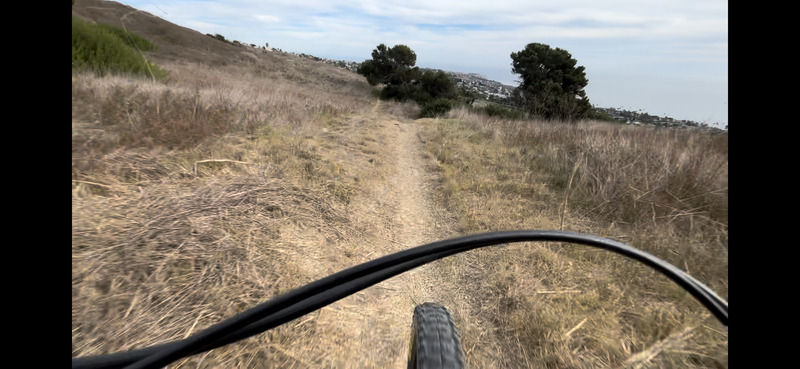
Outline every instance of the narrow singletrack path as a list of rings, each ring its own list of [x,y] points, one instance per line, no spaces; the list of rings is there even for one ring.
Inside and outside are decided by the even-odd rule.
[[[412,121],[402,122],[392,117],[381,114],[379,101],[368,118],[377,122],[378,132],[374,133],[384,152],[380,153],[388,170],[385,180],[377,181],[370,193],[352,205],[354,213],[361,214],[374,230],[374,234],[355,241],[360,244],[360,257],[365,261],[451,236],[449,235],[442,219],[436,219],[430,191],[430,174],[425,171],[425,160],[430,160],[424,153],[424,148],[418,136],[418,123]],[[325,332],[332,328],[342,336],[335,338],[331,349],[336,357],[329,360],[325,367],[370,368],[404,368],[406,363],[411,320],[414,307],[426,301],[439,301],[442,291],[431,270],[437,266],[430,264],[404,273],[321,309],[317,323]]]

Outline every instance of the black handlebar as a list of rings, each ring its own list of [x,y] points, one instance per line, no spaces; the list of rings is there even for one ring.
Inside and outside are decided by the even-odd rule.
[[[714,315],[723,325],[728,326],[728,303],[706,286],[674,266],[650,254],[613,240],[574,232],[523,230],[485,233],[438,241],[385,256],[341,271],[274,298],[185,339],[126,352],[72,359],[72,369],[143,368],[161,368],[176,360],[244,339],[273,328],[304,315],[401,273],[430,262],[462,252],[482,247],[517,242],[546,241],[567,242],[588,245],[614,252],[639,261],[667,276],[690,293]]]

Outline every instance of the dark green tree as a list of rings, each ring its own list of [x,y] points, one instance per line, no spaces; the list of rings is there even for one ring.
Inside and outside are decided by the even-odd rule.
[[[432,70],[428,69],[420,76],[420,83],[423,90],[433,98],[443,98],[454,99],[458,97],[458,92],[454,82],[446,73],[440,70]]]
[[[412,100],[420,104],[422,116],[435,116],[443,114],[449,110],[458,97],[458,92],[453,81],[445,72],[437,70],[427,70],[423,73],[415,66],[417,57],[415,52],[409,47],[405,45],[397,45],[391,48],[381,43],[372,51],[371,58],[362,62],[357,72],[367,78],[368,83],[372,85],[385,84],[380,93],[381,99],[392,99],[401,101]]]
[[[372,59],[365,60],[359,68],[358,73],[364,75],[372,86],[380,83],[397,86],[411,83],[419,78],[420,73],[419,68],[415,67],[416,59],[416,55],[407,45],[399,45],[389,48],[384,44],[380,44],[372,52]]]
[[[381,82],[382,79],[378,70],[377,64],[371,59],[366,59],[357,69],[357,73],[365,76],[369,84],[373,86]]]
[[[588,83],[585,73],[585,66],[576,66],[577,62],[568,51],[558,48],[553,49],[549,45],[538,43],[530,43],[521,51],[511,53],[512,65],[512,72],[521,76],[521,82],[516,94],[520,102],[532,115],[549,119],[558,119],[570,121],[586,117],[592,108],[584,89]]]
[[[415,52],[405,45],[400,44],[386,50],[386,54],[390,62],[397,68],[411,68],[415,66],[416,60],[416,56]]]

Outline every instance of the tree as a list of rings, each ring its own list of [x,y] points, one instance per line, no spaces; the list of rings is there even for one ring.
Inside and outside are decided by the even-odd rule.
[[[426,70],[419,79],[423,90],[433,98],[441,98],[456,99],[458,92],[454,82],[446,73],[440,70]]]
[[[384,44],[380,44],[371,52],[372,59],[364,60],[357,70],[358,73],[365,76],[370,85],[385,84],[380,93],[381,99],[392,99],[400,101],[413,100],[421,106],[421,116],[437,116],[445,113],[452,107],[458,96],[458,92],[452,79],[443,71],[426,70],[423,74],[416,65],[416,52],[406,45],[399,45],[389,48]]]
[[[511,53],[512,65],[512,72],[521,76],[521,83],[516,93],[517,97],[532,115],[550,119],[561,119],[569,121],[585,117],[592,108],[584,89],[588,83],[583,66],[576,66],[577,62],[568,51],[558,48],[553,49],[548,45],[537,43],[530,43],[521,51]]]
[[[380,83],[397,86],[412,83],[412,81],[418,80],[420,75],[419,68],[415,67],[416,59],[416,55],[407,45],[399,45],[389,48],[384,44],[380,44],[372,52],[372,59],[365,60],[359,68],[358,73],[364,75],[372,86]]]

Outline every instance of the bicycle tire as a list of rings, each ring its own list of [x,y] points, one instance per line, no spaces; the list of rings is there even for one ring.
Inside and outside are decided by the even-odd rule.
[[[461,369],[465,367],[464,353],[460,341],[460,336],[450,313],[444,306],[436,303],[426,302],[415,307],[412,321],[411,336],[409,344],[408,369]]]

